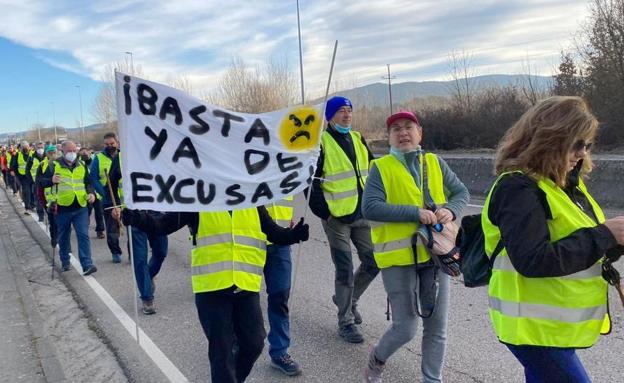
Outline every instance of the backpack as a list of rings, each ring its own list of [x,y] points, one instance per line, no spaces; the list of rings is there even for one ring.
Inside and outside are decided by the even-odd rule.
[[[503,243],[499,241],[491,257],[488,257],[485,251],[485,239],[481,222],[481,214],[463,216],[456,243],[460,250],[461,257],[460,264],[460,269],[464,278],[464,285],[467,287],[478,287],[488,285],[491,276],[493,264],[496,257],[503,248]]]

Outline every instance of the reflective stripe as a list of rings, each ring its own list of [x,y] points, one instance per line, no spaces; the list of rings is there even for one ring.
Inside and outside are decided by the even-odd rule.
[[[213,235],[197,238],[196,241],[197,245],[195,246],[198,247],[207,246],[222,243],[228,243],[232,242],[232,236],[229,234],[215,234],[217,235]]]
[[[256,238],[246,236],[236,235],[234,237],[236,243],[245,245],[261,249],[262,250],[266,250],[266,241],[256,239]]]
[[[525,318],[534,318],[552,320],[574,323],[590,320],[603,320],[606,313],[606,307],[602,305],[586,308],[569,308],[550,306],[541,304],[521,303],[517,302],[503,301],[490,295],[489,300],[489,305],[491,309],[498,311],[507,316]]]
[[[369,173],[369,170],[367,169],[361,169],[360,171],[360,175],[363,177],[367,177]]]
[[[339,181],[344,179],[348,179],[352,177],[355,177],[355,171],[353,170],[349,170],[343,172],[331,175],[326,175],[325,178],[326,181],[333,182]]]
[[[402,239],[400,240],[391,241],[383,243],[378,243],[374,244],[374,252],[378,253],[397,250],[411,247],[412,243],[412,239]]]
[[[291,222],[291,220],[279,219],[274,221],[280,226],[283,227],[289,227]]]
[[[358,192],[355,188],[354,190],[350,190],[342,192],[334,193],[332,193],[324,192],[324,196],[326,200],[338,200],[353,197],[358,195]]]
[[[603,275],[602,274],[601,264],[597,263],[590,268],[567,276],[558,277],[556,278],[561,278],[574,280],[581,279],[587,279]],[[517,272],[513,266],[509,257],[507,256],[498,256],[495,260],[493,265],[493,269],[513,272]]]
[[[262,276],[263,274],[263,267],[258,266],[240,262],[235,262],[225,261],[221,262],[198,266],[192,266],[192,275],[204,275],[209,274],[216,273],[229,270],[245,272]]]

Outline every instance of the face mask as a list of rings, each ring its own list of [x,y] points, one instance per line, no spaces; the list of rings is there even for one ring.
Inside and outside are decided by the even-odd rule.
[[[351,129],[351,125],[345,126],[343,126],[335,122],[334,127],[339,133],[345,134],[349,133]]]
[[[81,154],[81,159],[84,161],[88,161],[90,159],[89,155],[85,154],[83,154],[82,156]]]
[[[37,149],[36,152],[39,156],[43,155],[44,151],[44,149]]]
[[[74,152],[68,152],[70,153],[65,153],[64,157],[68,162],[72,163],[76,160],[77,154]]]
[[[105,149],[108,154],[112,156],[113,155],[117,152],[117,148],[109,146],[108,145]]]

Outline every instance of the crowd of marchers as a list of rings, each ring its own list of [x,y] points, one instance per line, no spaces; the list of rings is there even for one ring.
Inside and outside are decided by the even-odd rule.
[[[291,377],[304,371],[289,351],[291,337],[288,305],[292,275],[291,245],[309,239],[309,225],[294,216],[293,197],[264,206],[218,212],[162,212],[124,209],[119,140],[113,132],[103,136],[104,151],[94,154],[68,140],[59,145],[23,142],[0,149],[0,159],[5,189],[21,196],[26,214],[34,214],[50,228],[52,246],[59,245],[60,271],[70,271],[71,226],[76,233],[79,259],[84,276],[96,272],[88,232],[91,212],[95,215],[97,238],[106,238],[113,264],[121,261],[120,231],[126,226],[131,228],[135,275],[144,315],[154,314],[155,279],[168,253],[167,235],[188,226],[192,244],[190,277],[200,324],[207,339],[212,382],[244,382],[263,350],[266,335],[260,301],[262,279],[266,284],[270,365]],[[499,144],[495,159],[496,180],[488,192],[481,218],[484,248],[492,262],[488,288],[489,316],[498,339],[523,366],[526,382],[591,382],[575,350],[592,346],[600,335],[611,331],[606,282],[601,269],[617,260],[624,251],[624,216],[607,219],[584,181],[592,170],[591,149],[600,125],[583,98],[558,96],[542,100],[528,110],[506,133]],[[420,147],[425,131],[416,113],[402,110],[387,117],[386,127],[391,151],[378,159],[373,156],[363,136],[352,127],[353,104],[346,98],[336,96],[324,105],[327,125],[321,135],[321,150],[312,183],[305,193],[312,211],[322,222],[335,270],[335,289],[330,299],[336,306],[338,335],[351,344],[365,341],[358,327],[365,320],[357,307],[370,283],[380,274],[387,294],[392,324],[369,349],[359,373],[363,382],[380,382],[393,354],[415,337],[420,325],[422,332],[421,382],[441,382],[446,348],[451,279],[457,276],[462,260],[454,254],[435,253],[421,241],[423,230],[440,231],[460,218],[470,198],[467,188],[442,158]],[[352,244],[357,251],[360,266],[354,271]]]

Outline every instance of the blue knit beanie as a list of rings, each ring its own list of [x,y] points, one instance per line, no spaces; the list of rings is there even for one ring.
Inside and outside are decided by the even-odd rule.
[[[353,108],[352,104],[350,100],[344,97],[339,96],[335,96],[328,100],[326,105],[325,112],[325,116],[327,121],[331,120],[335,114],[341,107],[346,106]]]

